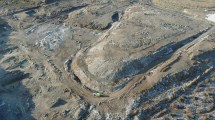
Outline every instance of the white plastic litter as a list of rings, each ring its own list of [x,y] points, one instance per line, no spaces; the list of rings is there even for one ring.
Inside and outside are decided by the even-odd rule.
[[[213,14],[208,14],[206,18],[209,22],[210,21],[215,22],[215,13]]]

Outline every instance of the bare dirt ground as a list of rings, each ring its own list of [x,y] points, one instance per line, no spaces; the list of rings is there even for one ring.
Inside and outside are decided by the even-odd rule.
[[[173,0],[171,1],[163,0],[51,0],[0,0],[0,116],[1,120],[29,120],[33,119],[50,120],[68,120],[145,120],[161,119],[215,120],[215,18],[215,0],[210,0],[206,1],[200,0]],[[96,92],[105,94],[101,97],[96,97],[92,95]]]

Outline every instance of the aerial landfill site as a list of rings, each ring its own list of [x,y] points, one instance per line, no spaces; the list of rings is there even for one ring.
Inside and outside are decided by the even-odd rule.
[[[0,0],[0,120],[215,120],[215,0]]]

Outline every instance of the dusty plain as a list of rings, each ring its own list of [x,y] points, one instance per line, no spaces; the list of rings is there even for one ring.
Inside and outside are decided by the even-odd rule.
[[[215,116],[215,0],[0,0],[0,120],[7,120],[122,120],[214,120]],[[93,93],[103,93],[101,97],[94,96]]]

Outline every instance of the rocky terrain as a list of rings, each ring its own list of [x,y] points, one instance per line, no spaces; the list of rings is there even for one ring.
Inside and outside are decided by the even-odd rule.
[[[165,120],[215,120],[215,0],[151,0],[0,0],[0,120],[32,120],[36,119],[47,120],[142,120],[152,120],[156,119]],[[96,97],[93,93],[102,93],[102,96]]]

